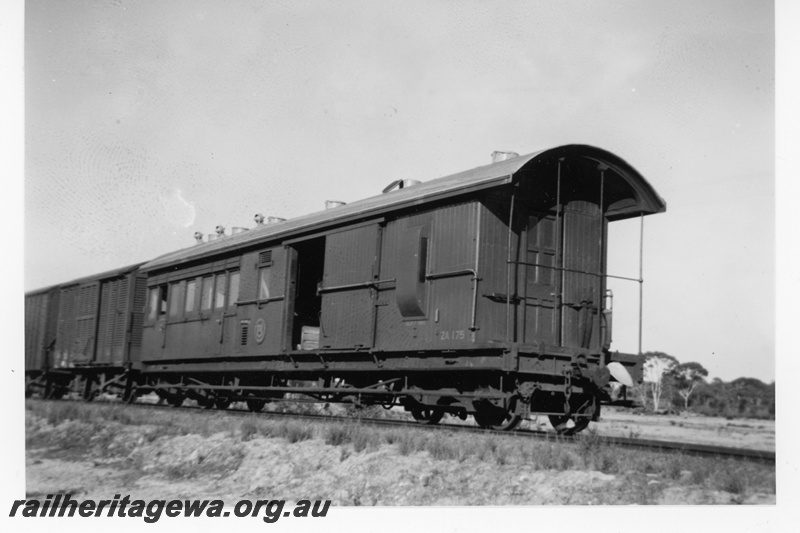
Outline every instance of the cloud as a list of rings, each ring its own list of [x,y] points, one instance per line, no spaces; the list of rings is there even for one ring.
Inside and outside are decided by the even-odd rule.
[[[194,223],[196,216],[196,208],[194,202],[183,198],[183,194],[181,188],[175,188],[167,194],[160,195],[159,200],[164,210],[165,216],[168,222],[186,228],[190,227]]]

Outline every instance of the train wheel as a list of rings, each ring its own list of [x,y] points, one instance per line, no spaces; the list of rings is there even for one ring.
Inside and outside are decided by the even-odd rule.
[[[476,423],[482,428],[503,431],[510,431],[518,427],[522,420],[521,415],[516,415],[494,406],[483,406],[473,414]]]
[[[84,381],[83,396],[84,401],[89,402],[93,401],[96,397],[100,391],[95,390],[93,385],[94,385],[93,379],[89,376],[87,376]]]
[[[128,404],[135,404],[138,396],[138,387],[135,385],[131,385],[130,389],[123,398],[123,401]]]
[[[48,395],[46,399],[55,400],[59,400],[63,398],[66,394],[68,390],[62,386],[54,385]]]
[[[430,408],[426,408],[422,409],[415,409],[411,411],[413,418],[418,422],[425,425],[435,425],[440,422],[444,415],[444,411],[440,409]]]
[[[232,403],[230,399],[226,398],[217,398],[215,404],[218,410],[226,410],[231,404]]]
[[[205,409],[211,409],[215,407],[216,401],[213,395],[207,395],[203,401],[198,400],[198,404]]]
[[[259,412],[263,409],[266,404],[266,400],[260,399],[247,399],[246,402],[248,409],[252,412]]]
[[[173,407],[177,408],[181,407],[184,401],[184,397],[182,396],[175,396],[175,397],[168,399],[167,402]]]
[[[575,413],[568,415],[550,415],[549,420],[557,433],[568,436],[576,434],[582,431],[588,427],[591,420],[600,414],[600,404],[595,395],[591,397],[578,408]],[[579,417],[575,414],[584,415]]]
[[[476,411],[473,416],[477,424],[484,429],[489,429],[501,431],[510,431],[518,427],[522,420],[520,415],[515,414],[517,397],[512,397],[509,401],[508,407],[504,409],[486,400],[477,402],[474,404]]]

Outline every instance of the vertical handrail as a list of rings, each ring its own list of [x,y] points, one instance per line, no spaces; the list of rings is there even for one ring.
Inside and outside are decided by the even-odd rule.
[[[644,213],[640,213],[640,241],[639,274],[639,303],[638,346],[638,354],[642,355],[642,332],[643,310],[643,243]]]
[[[563,322],[562,311],[564,277],[563,266],[563,260],[561,248],[561,242],[563,218],[563,214],[561,200],[561,168],[564,157],[558,159],[557,172],[557,196],[556,200],[557,204],[556,221],[554,230],[555,234],[556,253],[555,258],[557,270],[556,281],[556,287],[554,317],[554,332],[560,346],[564,345],[562,337],[562,326]]]
[[[381,270],[383,234],[383,225],[379,223],[376,229],[376,248],[373,266],[373,281],[379,281]],[[377,304],[380,297],[379,287],[374,287],[374,293],[371,289],[372,297],[372,331],[370,336],[371,340],[370,348],[375,348],[377,342],[378,308]]]
[[[599,253],[600,269],[604,273],[606,269],[605,260],[606,256],[605,251],[605,239],[604,190],[605,172],[608,166],[604,164],[599,164],[600,176],[600,197],[599,201],[600,211],[599,215],[600,225]],[[597,311],[597,318],[596,320],[599,343],[602,350],[602,313],[605,303],[604,299],[605,289],[605,277],[599,278],[600,288],[598,298],[596,305]],[[590,338],[589,343],[592,343]]]
[[[477,207],[476,236],[475,240],[476,244],[474,273],[473,290],[473,297],[471,319],[470,331],[474,331],[478,330],[476,321],[477,317],[477,310],[478,290],[480,258],[481,232],[482,211],[483,207],[479,202]]]
[[[509,217],[507,243],[507,271],[506,294],[506,342],[511,342],[511,289],[512,253],[511,249],[512,239],[512,232],[516,192],[516,187],[512,184],[512,193]]]

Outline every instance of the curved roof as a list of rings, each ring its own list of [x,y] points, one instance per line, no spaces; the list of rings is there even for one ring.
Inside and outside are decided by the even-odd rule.
[[[618,175],[635,191],[636,201],[613,218],[622,218],[665,211],[665,203],[639,173],[618,156],[604,150],[586,145],[565,145],[516,157],[372,197],[327,210],[312,213],[282,222],[258,226],[247,231],[190,247],[163,255],[143,265],[142,270],[149,271],[172,267],[202,258],[251,246],[258,243],[279,240],[380,216],[386,213],[435,201],[508,184],[521,175],[528,175],[527,169],[534,170],[538,165],[562,157],[580,157],[594,160],[605,164]]]
[[[123,276],[135,271],[145,263],[138,263],[115,269],[84,277],[58,284],[59,287],[64,287],[96,281],[101,281],[107,279]]]
[[[140,262],[134,264],[92,275],[83,277],[52,285],[25,292],[25,296],[31,296],[57,289],[65,288],[84,283],[103,280],[123,276],[135,271],[145,263]]]

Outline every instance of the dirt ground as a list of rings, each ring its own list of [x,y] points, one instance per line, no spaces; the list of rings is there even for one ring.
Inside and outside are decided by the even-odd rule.
[[[738,419],[730,420],[720,417],[708,417],[691,414],[668,415],[638,414],[630,410],[618,408],[605,408],[599,421],[591,424],[590,429],[594,428],[600,435],[693,443],[761,450],[775,451],[775,420]],[[549,429],[549,424],[544,416],[529,422],[531,428]]]
[[[653,504],[775,504],[774,471],[770,482],[724,490],[725,484],[694,480],[717,473],[699,475],[683,463],[660,470],[636,469],[606,472],[601,468],[580,468],[573,455],[580,452],[547,451],[565,456],[564,465],[546,469],[533,463],[508,464],[495,453],[488,461],[468,454],[458,458],[436,457],[429,451],[399,452],[397,444],[383,443],[357,450],[352,443],[329,445],[315,428],[315,436],[298,442],[257,434],[245,438],[238,429],[204,436],[196,434],[161,435],[163,427],[110,422],[100,430],[85,421],[69,420],[51,424],[45,417],[28,412],[26,474],[28,497],[57,493],[71,493],[82,498],[103,498],[124,493],[135,499],[207,498],[234,501],[241,499],[332,499],[334,505],[470,505]],[[599,434],[702,442],[774,450],[774,423],[763,421],[729,421],[695,417],[641,416],[607,409],[601,422],[593,425]],[[543,426],[546,420],[534,420],[526,424]]]

